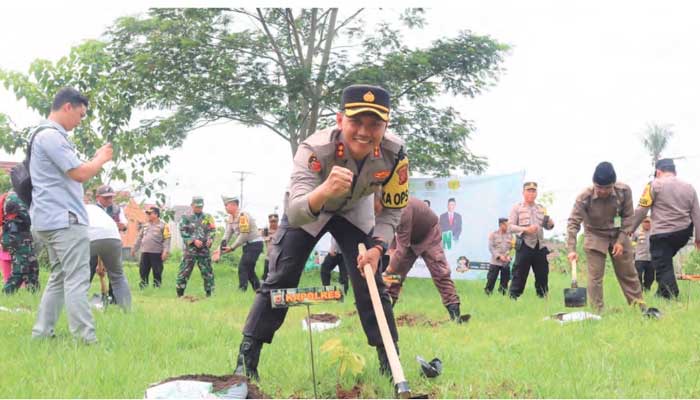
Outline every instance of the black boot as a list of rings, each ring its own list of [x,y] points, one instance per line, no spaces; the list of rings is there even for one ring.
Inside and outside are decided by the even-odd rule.
[[[206,293],[206,297],[211,297],[212,292],[211,290],[207,290]]]
[[[178,297],[182,297],[184,294],[185,289],[183,288],[176,288],[177,295]]]
[[[259,381],[259,375],[257,369],[260,354],[263,342],[248,336],[244,336],[239,348],[239,354],[237,360],[237,365],[234,374],[247,376],[251,380]]]
[[[376,348],[378,356],[380,373],[391,378],[392,377],[391,370],[387,354],[384,346],[377,346]],[[399,353],[399,349],[398,344],[394,343],[395,347],[398,355]]]
[[[451,320],[458,322],[456,323],[461,323],[462,321],[460,317],[461,316],[460,309],[460,304],[458,303],[454,303],[446,306],[447,309]]]

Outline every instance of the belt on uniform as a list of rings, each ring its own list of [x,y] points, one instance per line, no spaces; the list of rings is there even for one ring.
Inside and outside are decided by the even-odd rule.
[[[245,246],[246,245],[258,242],[263,242],[263,238],[261,237],[259,237],[250,241],[245,242]]]

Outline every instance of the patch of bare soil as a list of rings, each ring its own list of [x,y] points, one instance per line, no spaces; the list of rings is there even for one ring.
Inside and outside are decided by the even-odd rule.
[[[342,388],[338,383],[336,386],[336,398],[341,399],[356,399],[360,397],[362,390],[361,386],[355,385],[350,389],[346,389]]]
[[[181,301],[182,300],[193,303],[199,301],[200,299],[200,298],[193,296],[189,295],[185,295],[181,297]]]
[[[345,315],[349,317],[357,315],[357,310],[353,310],[351,311],[346,313]]]
[[[433,327],[437,327],[446,323],[450,323],[450,320],[434,321],[429,319],[423,315],[419,314],[402,314],[395,318],[397,326],[406,326],[410,327],[420,325],[425,325]]]
[[[318,322],[333,323],[337,322],[339,318],[336,316],[332,314],[328,313],[321,313],[319,314],[311,314],[310,316],[310,320],[313,324],[313,322]],[[309,318],[304,318],[307,319],[307,324]]]
[[[248,381],[246,377],[238,375],[228,375],[218,376],[206,374],[193,374],[191,375],[184,375],[165,379],[158,383],[160,384],[177,380],[188,380],[208,382],[213,383],[213,392],[218,392],[223,391],[237,384],[247,381],[248,389],[247,399],[267,399],[270,397],[265,394],[252,382]]]

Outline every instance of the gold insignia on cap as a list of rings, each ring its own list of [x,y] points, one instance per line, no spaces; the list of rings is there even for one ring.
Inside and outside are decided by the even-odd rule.
[[[375,98],[374,94],[370,91],[369,91],[363,95],[363,100],[370,103],[374,102]]]

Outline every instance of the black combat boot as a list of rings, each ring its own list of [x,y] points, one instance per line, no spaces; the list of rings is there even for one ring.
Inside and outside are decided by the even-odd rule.
[[[380,373],[391,378],[392,377],[391,370],[387,354],[384,346],[377,346],[376,348],[378,356]],[[395,346],[398,356],[399,352],[399,347],[395,342]]]
[[[206,293],[206,297],[211,297],[212,293],[212,291],[211,290],[207,290]]]
[[[454,303],[452,304],[448,304],[446,307],[450,316],[451,320],[455,321],[458,323],[462,323],[460,310],[460,304],[458,303]]]
[[[184,294],[185,289],[183,288],[176,288],[177,295],[178,297],[182,297]]]
[[[259,375],[257,369],[261,350],[263,342],[248,336],[244,336],[239,348],[239,354],[237,360],[237,365],[234,374],[247,376],[251,380],[259,381]]]

